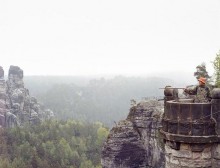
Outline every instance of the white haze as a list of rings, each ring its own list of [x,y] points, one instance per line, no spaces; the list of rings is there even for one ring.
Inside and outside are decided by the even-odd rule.
[[[126,0],[113,0],[109,1],[103,0],[66,0],[62,1],[54,0],[39,0],[35,1],[27,0],[0,0],[0,65],[7,71],[10,65],[16,65],[21,67],[27,75],[115,75],[119,74],[123,75],[154,76],[179,76],[181,81],[189,75],[192,80],[195,67],[204,61],[211,76],[213,72],[213,69],[211,64],[220,48],[220,0],[214,0],[210,1],[204,0],[156,0],[152,1],[140,0],[136,1]]]

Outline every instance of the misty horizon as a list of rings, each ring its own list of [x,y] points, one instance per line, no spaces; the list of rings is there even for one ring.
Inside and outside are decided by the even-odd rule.
[[[197,80],[195,76],[189,72],[179,72],[175,71],[171,72],[164,72],[148,74],[129,74],[131,75],[125,74],[104,74],[86,75],[44,75],[26,75],[26,71],[24,70],[20,67],[23,71],[24,77],[24,79],[27,78],[31,77],[36,78],[69,78],[67,77],[72,78],[84,79],[88,81],[90,80],[97,79],[111,79],[119,77],[130,78],[143,78],[148,79],[155,78],[171,80],[175,83],[190,84],[197,84]],[[8,78],[8,74],[9,68],[8,71],[3,68],[5,67],[2,67],[4,71],[5,74],[4,77],[6,79]]]

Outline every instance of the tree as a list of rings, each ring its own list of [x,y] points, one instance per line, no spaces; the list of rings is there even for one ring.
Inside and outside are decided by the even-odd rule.
[[[7,130],[0,129],[0,168],[35,168],[40,167],[47,168],[52,167],[56,168],[60,167],[67,168],[80,168],[78,167],[87,168],[100,168],[101,162],[101,149],[102,143],[108,133],[108,129],[104,127],[102,123],[86,123],[78,121],[71,120],[65,121],[49,120],[38,125],[32,126],[25,125],[24,127],[19,128],[5,129]]]
[[[106,128],[102,127],[100,127],[99,129],[98,127],[97,134],[97,144],[101,146],[99,147],[101,147],[103,143],[107,136],[108,136],[109,132]]]
[[[220,50],[216,55],[215,60],[211,63],[213,63],[213,65],[215,72],[214,70],[215,82],[215,86],[219,88],[220,86]]]
[[[211,78],[208,74],[207,70],[206,69],[206,65],[204,62],[202,63],[196,67],[197,71],[195,73],[194,71],[194,76],[198,79],[201,77],[203,77],[207,79],[207,81]]]

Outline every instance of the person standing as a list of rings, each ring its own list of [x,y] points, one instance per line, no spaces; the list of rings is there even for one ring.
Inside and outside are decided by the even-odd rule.
[[[210,90],[208,86],[206,86],[206,78],[201,77],[198,79],[199,85],[195,87],[195,88],[191,90],[186,89],[183,91],[191,95],[195,95],[195,97],[194,102],[197,103],[207,103],[211,101],[211,99]]]

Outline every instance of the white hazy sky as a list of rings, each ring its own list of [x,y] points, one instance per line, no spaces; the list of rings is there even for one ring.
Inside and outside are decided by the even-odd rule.
[[[7,71],[10,65],[16,65],[21,67],[24,71],[26,75],[86,75],[109,74],[129,74],[133,75],[154,74],[158,72],[168,72],[173,71],[193,73],[197,65],[203,62],[206,63],[208,71],[212,74],[213,70],[211,64],[220,48],[220,0],[214,0],[131,0],[55,0],[0,0],[0,65]]]

